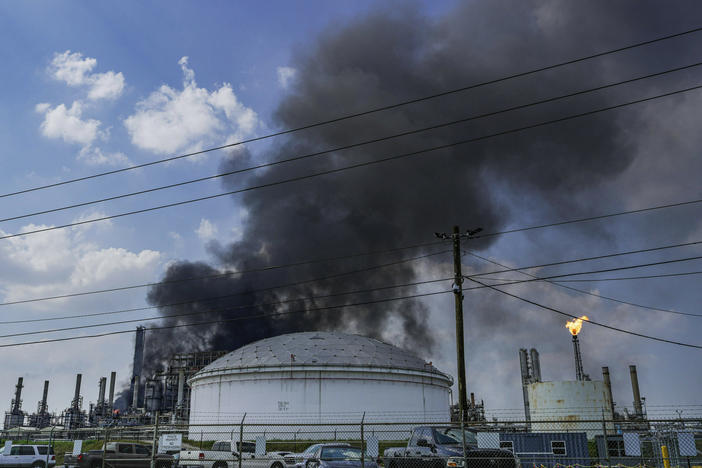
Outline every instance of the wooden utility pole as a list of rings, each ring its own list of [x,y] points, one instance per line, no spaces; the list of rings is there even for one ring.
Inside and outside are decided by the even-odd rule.
[[[461,237],[470,238],[482,230],[481,228],[473,229],[461,235],[459,226],[454,226],[452,234],[441,233],[436,233],[437,237],[443,239],[451,239],[453,244],[454,266],[454,283],[453,288],[455,303],[456,338],[457,360],[457,377],[459,412],[459,416],[463,422],[466,417],[466,409],[468,408],[466,384],[463,313],[463,298],[462,287],[463,281],[461,259]]]
[[[461,420],[465,420],[465,412],[467,408],[467,397],[465,367],[464,340],[463,307],[463,298],[462,287],[463,281],[461,260],[460,237],[459,227],[454,225],[453,231],[454,279],[454,284],[453,288],[455,303],[456,341],[457,355],[458,386],[459,400],[459,409]]]

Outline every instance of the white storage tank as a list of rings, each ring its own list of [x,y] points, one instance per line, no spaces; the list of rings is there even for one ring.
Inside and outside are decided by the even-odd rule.
[[[415,355],[392,345],[367,337],[336,332],[304,332],[283,335],[254,342],[223,356],[202,369],[188,380],[191,390],[190,414],[191,438],[205,437],[198,433],[209,429],[193,425],[215,424],[219,432],[238,431],[238,424],[246,412],[246,422],[301,424],[346,421],[360,421],[365,411],[365,422],[400,422],[408,419],[443,422],[449,421],[449,394],[453,379]],[[289,432],[301,429],[289,427]],[[316,432],[323,433],[323,427]]]
[[[586,432],[589,439],[602,432],[602,418],[609,421],[613,420],[611,399],[603,381],[552,381],[531,383],[527,387],[532,430],[536,432]],[[612,423],[608,423],[608,431],[613,429]]]

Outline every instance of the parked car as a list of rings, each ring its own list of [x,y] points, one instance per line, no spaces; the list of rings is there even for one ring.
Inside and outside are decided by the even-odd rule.
[[[303,452],[297,453],[291,453],[284,456],[285,465],[289,468],[293,467],[300,468],[304,468],[307,460],[313,457],[313,456],[320,448],[327,444],[321,443],[317,443],[319,444],[314,444],[306,448]],[[350,444],[344,443],[335,443],[331,445],[350,447]]]
[[[92,450],[75,456],[70,453],[66,453],[64,459],[64,464],[65,468],[102,468],[103,464],[103,455],[105,458],[105,465],[111,468],[149,468],[151,463],[151,446],[143,444],[118,442],[110,442],[105,446],[104,450]],[[156,468],[171,468],[175,465],[173,456],[161,453],[156,453],[154,459]]]
[[[9,453],[5,453],[5,447],[0,447],[0,467],[7,468],[23,468],[27,467],[36,468],[53,468],[56,464],[56,460],[53,448],[45,445],[12,445]]]
[[[462,433],[460,427],[444,426],[420,426],[413,429],[413,433],[406,447],[396,447],[385,449],[383,456],[384,466],[388,468],[457,468],[463,466],[463,444],[465,439],[466,451],[465,455],[467,468],[483,468],[488,465],[492,468],[518,468],[519,461],[510,450],[498,449],[482,449],[478,447],[476,433],[466,430]]]
[[[360,448],[352,447],[345,444],[322,444],[305,463],[304,468],[378,468],[377,463],[371,458],[366,455],[362,462],[362,452]]]

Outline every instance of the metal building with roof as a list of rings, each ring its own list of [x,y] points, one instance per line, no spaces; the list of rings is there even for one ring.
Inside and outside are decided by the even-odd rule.
[[[223,356],[202,369],[188,380],[191,390],[190,424],[237,424],[245,412],[248,420],[265,417],[268,421],[317,422],[359,418],[365,412],[367,421],[405,420],[409,417],[420,418],[426,421],[449,421],[449,395],[452,378],[417,356],[395,346],[367,337],[336,332],[302,332],[268,338],[244,346]]]

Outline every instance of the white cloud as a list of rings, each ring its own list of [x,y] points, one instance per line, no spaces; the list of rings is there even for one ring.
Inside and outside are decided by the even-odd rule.
[[[142,280],[152,280],[162,263],[162,255],[159,251],[147,250],[132,252],[122,248],[111,247],[103,248],[96,243],[86,241],[84,228],[57,230],[8,239],[0,245],[0,263],[4,264],[0,276],[0,291],[5,301],[9,301],[47,295],[60,294],[94,287],[96,290],[105,285],[128,284]],[[25,232],[50,227],[45,225],[28,224],[19,231]],[[100,217],[102,213],[92,213],[79,216],[78,220]],[[52,304],[35,303],[35,308],[52,307]],[[108,221],[98,223],[104,229],[112,225]],[[4,231],[0,230],[0,235],[6,235]]]
[[[107,139],[107,132],[100,129],[101,121],[94,119],[82,119],[83,103],[75,100],[69,109],[63,103],[53,107],[47,103],[40,103],[35,106],[36,111],[44,115],[44,119],[40,126],[42,136],[53,139],[61,139],[67,143],[78,144],[82,146],[77,158],[89,165],[101,165],[124,166],[130,165],[131,161],[121,152],[106,153],[100,148],[94,145],[97,139]]]
[[[94,75],[92,80],[91,87],[88,94],[88,98],[92,100],[107,99],[114,99],[120,96],[124,88],[124,78],[121,72],[117,73],[110,71],[105,73]]]
[[[84,84],[87,76],[97,64],[97,59],[86,57],[85,60],[80,52],[72,53],[69,49],[63,53],[56,53],[51,63],[50,69],[55,79],[64,81],[71,86],[76,86]]]
[[[201,241],[205,242],[213,239],[217,236],[218,232],[217,226],[207,219],[202,218],[199,227],[195,231]]]
[[[160,259],[161,253],[151,250],[143,250],[138,253],[130,252],[125,249],[111,247],[87,252],[78,259],[71,275],[70,280],[73,285],[88,285],[103,281],[116,276],[128,275],[132,272],[145,270],[150,270]]]
[[[124,167],[132,164],[128,157],[121,152],[105,153],[98,147],[85,147],[79,152],[78,159],[91,166],[106,165]]]
[[[280,66],[282,67],[277,67],[277,75],[279,84],[282,88],[287,89],[291,83],[295,78],[297,74],[297,70],[295,68],[284,66]]]
[[[123,74],[120,72],[109,71],[105,73],[91,73],[97,64],[96,58],[85,57],[79,52],[72,53],[69,49],[63,53],[56,53],[51,63],[50,70],[51,75],[56,79],[64,82],[70,86],[89,86],[88,98],[92,100],[107,99],[115,99],[121,95],[125,86],[125,80]]]
[[[76,143],[85,146],[91,145],[101,134],[99,129],[101,122],[94,119],[82,120],[82,103],[76,100],[68,109],[64,104],[60,104],[53,108],[49,104],[45,103],[38,104],[35,108],[36,111],[44,114],[44,120],[41,125],[41,131],[44,136],[48,138],[60,138],[69,143]]]
[[[187,66],[188,58],[184,57],[178,60],[184,74],[183,89],[177,90],[167,85],[163,85],[144,100],[137,103],[135,113],[125,119],[124,123],[132,139],[132,143],[141,148],[155,153],[166,154],[190,148],[200,148],[207,144],[215,144],[244,138],[252,134],[259,123],[256,113],[239,102],[230,84],[226,83],[212,92],[197,86],[194,71]]]
[[[48,103],[41,103],[34,106],[37,112],[45,116],[41,126],[41,133],[48,138],[59,138],[68,143],[78,144],[82,146],[77,158],[90,165],[126,165],[131,164],[128,158],[121,152],[106,153],[94,144],[97,139],[107,139],[108,134],[107,130],[100,130],[101,122],[95,119],[82,119],[84,104],[82,100],[75,100],[69,109],[64,103],[53,107]],[[56,53],[49,68],[49,72],[53,78],[64,82],[70,86],[86,86],[88,90],[87,96],[88,100],[114,99],[120,96],[124,90],[125,80],[121,72],[91,73],[97,64],[97,59],[85,57],[80,53],[68,50],[62,53]]]

